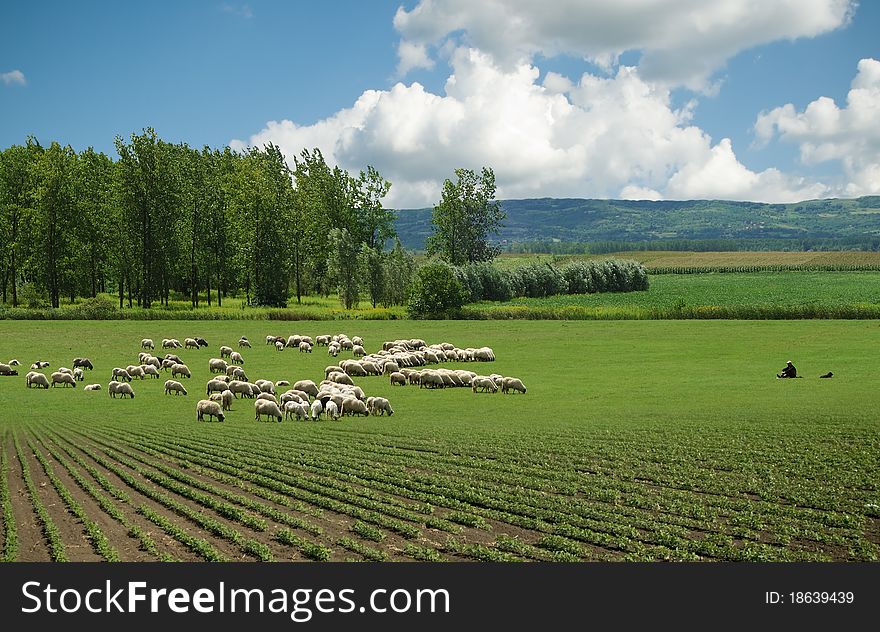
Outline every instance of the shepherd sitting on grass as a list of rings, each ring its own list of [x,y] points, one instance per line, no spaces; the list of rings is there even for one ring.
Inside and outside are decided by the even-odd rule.
[[[786,366],[782,370],[781,374],[777,374],[777,378],[794,378],[798,377],[796,369],[790,360],[788,360]]]

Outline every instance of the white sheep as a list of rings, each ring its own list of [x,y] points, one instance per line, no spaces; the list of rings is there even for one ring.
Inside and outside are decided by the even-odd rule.
[[[126,381],[131,381],[131,377],[126,370],[120,367],[116,367],[112,369],[111,380],[117,380],[117,378]]]
[[[251,348],[251,344],[250,343],[246,337],[243,337],[239,339],[238,344],[239,348],[245,347],[247,348]]]
[[[298,391],[302,391],[306,393],[311,397],[317,396],[318,392],[318,388],[316,384],[311,380],[299,380],[293,385],[293,389]]]
[[[7,364],[11,366],[20,366],[21,364],[19,360],[14,358],[13,357]]]
[[[126,371],[131,378],[136,378],[143,380],[145,376],[143,369],[139,366],[132,365],[127,367],[126,366]]]
[[[476,394],[479,390],[490,393],[496,393],[498,389],[494,381],[489,376],[478,376],[473,378],[471,383],[472,391]]]
[[[309,415],[306,407],[299,402],[293,401],[288,401],[283,404],[284,410],[285,418],[307,421]]]
[[[37,361],[32,364],[30,368],[33,370],[37,370],[48,367],[50,363],[46,361]]]
[[[221,405],[217,402],[209,400],[199,400],[196,407],[198,421],[203,421],[206,415],[215,419],[221,422],[223,422],[225,418]]]
[[[351,377],[345,373],[335,372],[331,373],[328,379],[332,382],[339,384],[354,385]]]
[[[284,350],[285,346],[284,342],[282,341],[276,341],[275,344],[276,351],[280,352]]]
[[[100,391],[102,387],[101,388],[101,384],[90,384],[85,386],[83,390],[86,391]]]
[[[311,417],[313,421],[318,421],[323,411],[323,405],[320,399],[315,399],[310,408]]]
[[[405,374],[401,372],[392,372],[390,375],[390,385],[392,386],[396,384],[402,386],[406,386],[407,382],[407,379]]]
[[[181,382],[173,380],[167,380],[164,384],[164,388],[165,394],[175,393],[175,395],[181,394],[185,396],[187,395],[187,391]]]
[[[219,392],[221,393],[229,389],[229,385],[225,381],[217,379],[212,379],[207,382],[206,389],[206,395],[209,395],[213,392]]]
[[[37,372],[31,372],[27,374],[26,383],[27,381],[27,388],[34,386],[38,388],[43,388],[48,389],[50,385],[48,379],[44,374]]]
[[[209,360],[209,369],[211,373],[225,373],[228,367],[227,361],[219,358],[213,358]]]
[[[221,393],[216,392],[211,394],[209,398],[212,401],[216,401],[221,403],[222,408],[226,411],[231,410],[232,403],[234,399],[232,392],[227,390]]]
[[[193,348],[194,349],[198,349],[199,347],[198,342],[193,338],[185,338],[184,344],[184,348],[187,349]]]
[[[229,357],[230,361],[238,365],[243,365],[245,362],[242,355],[238,351],[233,351]]]
[[[352,349],[354,357],[362,357],[367,354],[363,346],[356,344],[355,344]]]
[[[504,377],[501,382],[501,392],[505,394],[514,391],[525,394],[527,389],[519,378]]]
[[[348,397],[343,400],[341,409],[343,415],[358,415],[369,416],[369,412],[365,403],[362,401],[354,397]]]
[[[160,375],[156,367],[150,364],[144,364],[140,367],[145,377],[148,375],[155,379],[159,379]]]
[[[155,349],[155,346],[153,340],[148,338],[146,338],[141,340],[141,347],[145,349]]]
[[[328,347],[328,355],[333,357],[337,357],[341,349],[340,345],[335,343],[331,343]]]
[[[378,397],[374,397],[372,400],[372,405],[370,408],[370,412],[374,415],[386,415],[391,416],[394,412],[389,402],[386,398]]]
[[[329,399],[324,406],[324,411],[327,417],[333,420],[338,420],[341,415],[340,414],[339,408],[335,401]]]
[[[237,395],[241,395],[247,397],[251,397],[251,388],[249,383],[245,381],[234,380],[228,383],[229,390],[233,393],[233,396]]]
[[[84,372],[82,368],[78,367],[73,370],[73,376],[76,381],[84,381]]]
[[[317,346],[328,346],[330,343],[330,335],[318,335],[315,340]]]
[[[53,372],[51,375],[52,387],[54,388],[56,384],[61,384],[66,387],[68,385],[76,389],[76,384],[74,379],[72,375],[68,373],[60,372]]]
[[[264,416],[276,418],[278,422],[282,422],[283,416],[277,404],[271,401],[263,399],[257,399],[255,402],[255,418],[258,422],[263,414]]]
[[[58,372],[67,374],[72,375],[73,371],[69,368],[65,367],[59,367]]]
[[[126,382],[111,381],[108,386],[109,395],[114,399],[118,394],[124,399],[127,394],[132,399],[134,399],[135,395],[133,390],[130,384]]]
[[[358,336],[355,336],[351,338],[353,344],[356,345],[363,346],[364,342],[362,337]]]
[[[275,382],[276,387],[279,387],[290,386],[290,382],[287,380],[280,380]]]
[[[225,358],[230,356],[233,352],[232,348],[224,345],[220,347],[220,354],[221,358]]]
[[[171,369],[171,373],[172,377],[181,376],[187,378],[191,378],[191,372],[185,364],[174,364]]]
[[[4,364],[0,364],[0,376],[17,376],[18,374],[17,370],[13,369],[10,365]]]
[[[312,345],[310,344],[306,341],[301,341],[299,344],[299,350],[302,354],[303,352],[307,353],[312,353]]]
[[[261,392],[274,394],[275,390],[274,383],[269,380],[260,379],[255,382]]]
[[[255,399],[261,399],[278,403],[278,399],[274,394],[266,392],[261,392]]]

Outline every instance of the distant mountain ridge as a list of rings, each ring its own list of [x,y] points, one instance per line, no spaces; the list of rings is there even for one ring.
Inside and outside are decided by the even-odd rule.
[[[838,238],[880,238],[880,196],[865,196],[860,198],[811,200],[788,204],[772,204],[715,200],[660,201],[560,198],[513,199],[500,201],[508,216],[497,240],[516,243],[542,241],[585,242],[676,240]],[[401,241],[408,249],[422,250],[431,231],[432,208],[400,210],[395,225]]]

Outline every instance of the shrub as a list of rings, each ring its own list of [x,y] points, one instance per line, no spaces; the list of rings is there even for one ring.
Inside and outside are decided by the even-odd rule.
[[[457,316],[460,312],[462,306],[469,298],[469,292],[457,277],[453,267],[443,263],[432,262],[423,266],[417,271],[412,286],[407,310],[411,318],[422,319],[443,319]]]

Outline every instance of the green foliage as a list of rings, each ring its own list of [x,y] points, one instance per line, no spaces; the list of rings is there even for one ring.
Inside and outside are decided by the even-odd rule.
[[[345,309],[351,309],[359,303],[360,297],[360,276],[359,263],[360,245],[346,228],[335,228],[330,231],[329,238],[329,255],[327,261],[327,271],[328,277],[335,286],[339,295],[340,301]]]
[[[454,268],[444,263],[437,262],[424,265],[417,270],[411,289],[407,308],[409,317],[419,319],[441,319],[454,317],[460,312],[462,305],[468,300],[468,294],[466,289],[456,277]]]
[[[436,255],[453,265],[492,260],[501,250],[489,243],[489,237],[501,230],[505,215],[500,203],[495,200],[495,177],[492,169],[484,167],[479,176],[471,169],[455,169],[456,181],[445,180],[440,201],[433,209],[431,220],[433,231],[426,244],[428,255]]]

